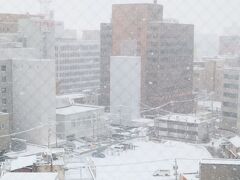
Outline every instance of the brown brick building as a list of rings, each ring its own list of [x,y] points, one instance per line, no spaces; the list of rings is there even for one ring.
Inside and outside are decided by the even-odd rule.
[[[163,22],[163,6],[156,3],[148,4],[117,4],[112,6],[112,13],[111,34],[107,34],[112,38],[111,40],[112,46],[108,43],[109,47],[111,46],[113,52],[109,55],[116,56],[120,56],[124,55],[131,56],[141,56],[141,104],[152,107],[156,107],[170,101],[192,99],[192,81],[193,53],[194,31],[193,25],[185,25],[177,23],[167,22]],[[105,80],[109,80],[110,75],[107,70],[110,63],[109,59],[105,57],[106,58],[101,58],[102,64],[101,74],[105,76]],[[188,102],[187,107],[182,106],[181,112],[192,112],[192,105]],[[103,49],[107,44],[102,42],[106,37],[101,36],[101,52],[107,49]],[[109,88],[107,88],[100,93],[105,95],[105,97],[108,96]],[[110,84],[102,79],[101,79],[105,84]],[[100,35],[104,34],[103,28]],[[179,108],[175,108],[174,110],[179,110]]]

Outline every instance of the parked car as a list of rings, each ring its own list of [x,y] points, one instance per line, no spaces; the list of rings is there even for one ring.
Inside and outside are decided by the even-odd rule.
[[[99,158],[105,158],[105,155],[102,153],[98,152],[94,152],[93,154],[92,152],[92,157]]]
[[[153,176],[170,176],[170,170],[156,170],[153,174]]]

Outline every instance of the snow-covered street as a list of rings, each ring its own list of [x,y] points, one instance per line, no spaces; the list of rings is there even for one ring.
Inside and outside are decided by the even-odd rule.
[[[206,158],[211,158],[211,156],[207,150],[203,146],[195,144],[189,144],[181,142],[168,141],[161,143],[139,140],[135,140],[130,142],[137,146],[134,150],[130,150],[119,152],[112,150],[107,150],[105,153],[107,158],[94,158],[95,165],[97,166],[97,180],[118,180],[122,179],[127,180],[138,179],[143,180],[158,179],[161,177],[154,177],[153,175],[155,171],[160,170],[170,170],[171,175],[168,179],[174,178],[174,172],[173,168],[175,163],[175,158],[178,166],[178,173],[196,173],[199,169],[199,160]]]

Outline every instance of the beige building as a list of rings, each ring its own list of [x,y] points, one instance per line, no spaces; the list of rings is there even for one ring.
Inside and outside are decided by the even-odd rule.
[[[8,135],[9,135],[9,115],[6,113],[2,113],[1,111],[0,116],[0,154],[3,150],[4,151],[9,149],[10,139],[11,138],[7,136],[5,137],[3,136]]]
[[[209,97],[213,100],[217,101],[221,101],[222,94],[223,80],[223,72],[225,59],[224,58],[220,58],[216,57],[218,58],[203,58],[202,61],[198,61],[194,62],[194,66],[193,83],[193,88],[195,92],[200,92],[213,93],[212,97]]]

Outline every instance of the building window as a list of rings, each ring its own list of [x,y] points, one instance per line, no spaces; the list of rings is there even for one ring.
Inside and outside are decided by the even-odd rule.
[[[227,107],[236,108],[237,108],[237,104],[236,103],[228,102],[223,102],[223,106]]]
[[[6,69],[6,65],[2,65],[1,67],[1,71],[4,71],[5,73]]]
[[[238,89],[239,88],[238,84],[234,84],[226,83],[224,84],[224,88],[234,89]]]
[[[71,125],[72,127],[76,127],[76,124],[75,120],[72,120]]]
[[[7,99],[5,98],[2,99],[2,104],[5,105],[7,104]]]
[[[224,96],[224,97],[233,98],[233,99],[238,98],[238,95],[233,93],[226,93],[225,91]]]
[[[224,74],[224,78],[226,79],[235,80],[239,80],[239,75],[234,75]]]
[[[2,112],[7,113],[7,109],[3,108],[2,111]]]
[[[5,129],[5,124],[3,123],[2,122],[1,127],[2,130]]]
[[[237,118],[237,113],[229,112],[223,112],[223,116],[228,117]]]
[[[5,88],[1,88],[1,92],[4,93],[8,92],[7,91],[7,89]]]
[[[6,82],[7,80],[6,76],[3,76],[2,78],[2,82]]]

